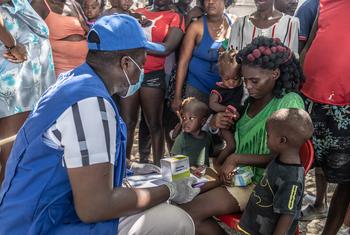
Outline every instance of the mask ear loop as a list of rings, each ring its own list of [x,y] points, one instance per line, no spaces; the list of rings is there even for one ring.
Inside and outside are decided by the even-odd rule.
[[[140,71],[142,71],[141,67],[136,63],[134,59],[133,59],[129,56],[127,57],[137,66]]]

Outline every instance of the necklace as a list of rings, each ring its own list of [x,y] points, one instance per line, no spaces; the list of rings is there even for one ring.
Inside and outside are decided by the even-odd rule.
[[[212,23],[208,21],[208,25],[210,25],[210,27],[209,27],[214,34],[215,38],[217,38],[217,39],[223,36],[221,35],[226,31],[225,26],[225,19],[224,16],[219,24]]]

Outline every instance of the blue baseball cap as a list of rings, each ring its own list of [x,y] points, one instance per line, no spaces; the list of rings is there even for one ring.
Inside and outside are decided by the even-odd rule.
[[[161,52],[166,51],[163,45],[151,42],[148,41],[139,23],[135,18],[125,14],[111,14],[113,15],[104,16],[97,20],[91,29],[88,35],[88,47],[90,50],[109,51],[116,51],[132,49],[140,48],[144,48],[149,50]],[[99,38],[99,42],[95,42],[89,41],[89,36],[92,32],[96,33]]]

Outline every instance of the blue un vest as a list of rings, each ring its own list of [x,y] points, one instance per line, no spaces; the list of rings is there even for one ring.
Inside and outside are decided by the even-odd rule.
[[[118,219],[91,224],[86,224],[80,221],[74,208],[72,192],[68,177],[67,170],[62,163],[63,151],[54,149],[47,146],[42,139],[44,133],[57,119],[65,110],[80,100],[91,97],[101,97],[107,100],[113,107],[116,114],[117,123],[116,152],[114,176],[114,187],[120,187],[125,173],[125,158],[126,128],[118,113],[115,105],[103,83],[94,72],[89,65],[85,64],[67,73],[43,94],[35,108],[19,132],[6,166],[5,178],[0,191],[0,235],[13,235],[64,234],[93,234],[104,235],[117,234]]]

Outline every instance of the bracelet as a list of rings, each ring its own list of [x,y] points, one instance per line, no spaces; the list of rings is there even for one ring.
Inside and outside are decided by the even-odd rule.
[[[5,48],[9,50],[15,49],[14,48],[17,46],[15,41],[14,45],[9,47],[5,45]]]

